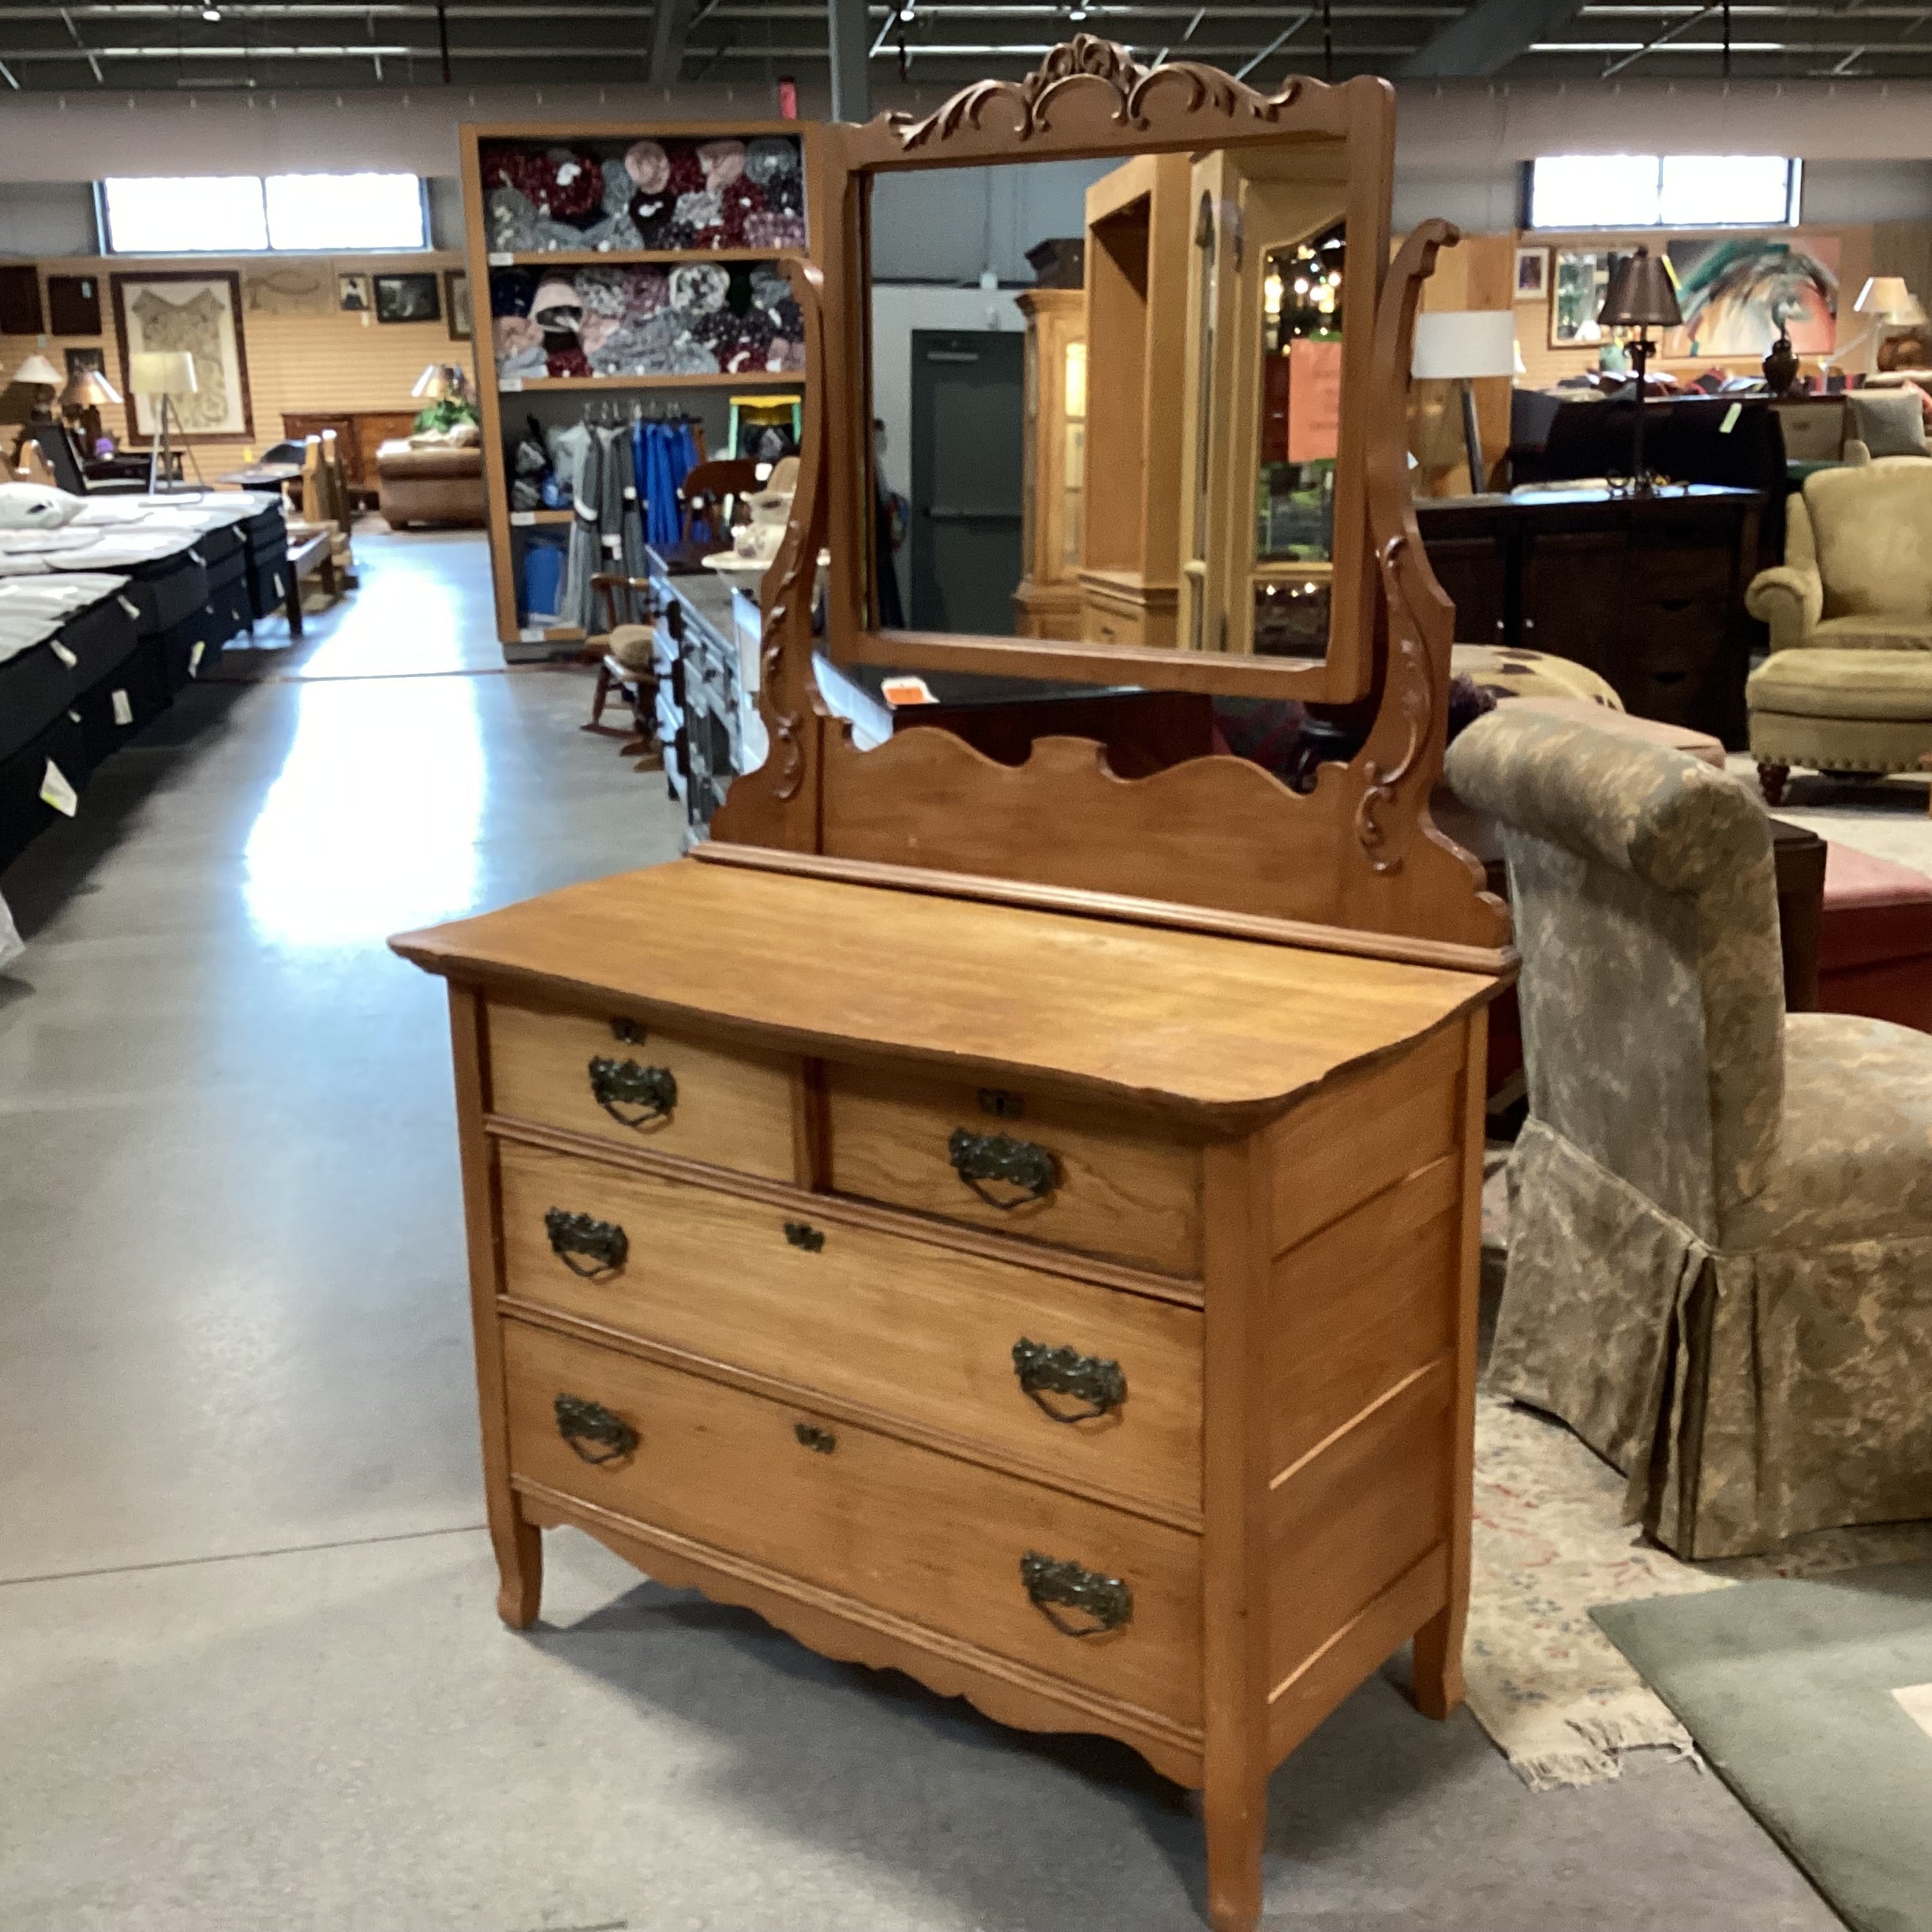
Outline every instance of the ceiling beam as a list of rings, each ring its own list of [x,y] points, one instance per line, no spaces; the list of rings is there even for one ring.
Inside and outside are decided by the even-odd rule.
[[[871,46],[867,0],[829,0],[827,6],[832,118],[837,121],[863,122],[870,118],[868,72]]]
[[[650,84],[669,87],[680,80],[693,7],[693,0],[657,0],[653,13],[650,57],[646,78]]]
[[[1550,34],[1568,24],[1583,9],[1584,0],[1479,0],[1458,20],[1449,23],[1395,70],[1401,78],[1486,77],[1493,75]]]

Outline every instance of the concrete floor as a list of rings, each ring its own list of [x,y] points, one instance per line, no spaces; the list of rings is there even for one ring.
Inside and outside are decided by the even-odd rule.
[[[1190,1803],[1120,1747],[1011,1734],[901,1679],[813,1657],[750,1616],[646,1582],[571,1532],[552,1536],[545,1624],[526,1638],[500,1630],[481,1509],[442,990],[384,949],[387,933],[674,853],[678,823],[656,777],[632,775],[608,740],[583,736],[586,678],[497,670],[480,541],[360,538],[365,587],[298,652],[298,679],[198,689],[102,773],[82,810],[0,878],[31,947],[0,989],[0,1924],[9,1932],[1186,1932],[1198,1924],[1201,1854]],[[1593,1789],[1532,1795],[1466,1716],[1436,1726],[1406,1704],[1399,1657],[1347,1703],[1274,1779],[1269,1923],[1350,1932],[1565,1927],[1825,1932],[1838,1923],[1713,1777],[1661,1764]]]

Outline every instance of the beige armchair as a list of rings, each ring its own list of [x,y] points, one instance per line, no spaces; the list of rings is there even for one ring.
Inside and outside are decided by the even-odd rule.
[[[1499,822],[1522,964],[1518,988],[1530,1114],[1511,1162],[1511,1228],[1507,1275],[1488,1373],[1492,1389],[1556,1416],[1627,1476],[1628,1515],[1683,1557],[1747,1554],[1818,1527],[1932,1517],[1932,1037],[1885,1022],[1842,1014],[1784,1013],[1769,828],[1762,808],[1736,781],[1687,756],[1585,724],[1508,707],[1477,721],[1449,749],[1445,775],[1464,804]]]
[[[1747,608],[1770,627],[1771,655],[1747,682],[1750,744],[1766,799],[1777,804],[1792,766],[1861,775],[1915,769],[1932,748],[1932,462],[1911,455],[1873,459],[1856,440],[1847,444],[1848,464],[1813,474],[1788,503],[1784,564],[1758,574],[1747,590]]]

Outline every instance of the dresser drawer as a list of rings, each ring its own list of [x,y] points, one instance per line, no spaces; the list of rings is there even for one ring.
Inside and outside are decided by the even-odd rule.
[[[497,1113],[784,1181],[795,1178],[794,1062],[781,1056],[713,1042],[652,1025],[492,1001],[488,1012],[492,1106]]]
[[[1200,1312],[1192,1309],[916,1241],[712,1189],[505,1143],[500,1148],[505,1282],[509,1295],[690,1353],[842,1398],[996,1448],[1102,1490],[1192,1511],[1200,1508]],[[553,1211],[595,1224],[572,1245],[584,1222],[552,1222]],[[611,1229],[621,1230],[613,1263]]]
[[[1048,1098],[957,1085],[891,1072],[833,1065],[826,1069],[831,1185],[835,1190],[1191,1277],[1200,1271],[1201,1163],[1199,1151],[1088,1108]]]
[[[512,1321],[504,1327],[512,1477],[706,1544],[1186,1724],[1200,1720],[1198,1539],[1187,1533],[706,1380]],[[1081,1578],[1068,1570],[1032,1570],[1046,1609],[1028,1596],[1028,1556],[1091,1574],[1086,1595],[1125,1620],[1088,1637],[1062,1634],[1046,1612],[1079,1628],[1094,1621],[1079,1608]],[[1108,1578],[1125,1585],[1129,1598],[1097,1587]]]

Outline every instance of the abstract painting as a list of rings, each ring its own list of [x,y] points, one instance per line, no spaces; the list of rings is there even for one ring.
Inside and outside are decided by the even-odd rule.
[[[193,395],[172,399],[170,412],[184,433],[199,439],[224,437],[247,440],[253,433],[245,351],[238,321],[241,308],[239,276],[234,271],[152,271],[110,278],[123,381],[133,436],[147,440],[156,432],[154,399],[134,395],[130,379],[132,356],[146,351],[187,351],[193,358],[198,387]]]
[[[1789,333],[1795,351],[1801,356],[1826,355],[1836,347],[1840,245],[1837,237],[1740,236],[1669,242],[1666,251],[1684,319],[1683,328],[1664,331],[1661,353],[1666,358],[1719,357],[1760,358],[1773,346],[1781,329]]]

